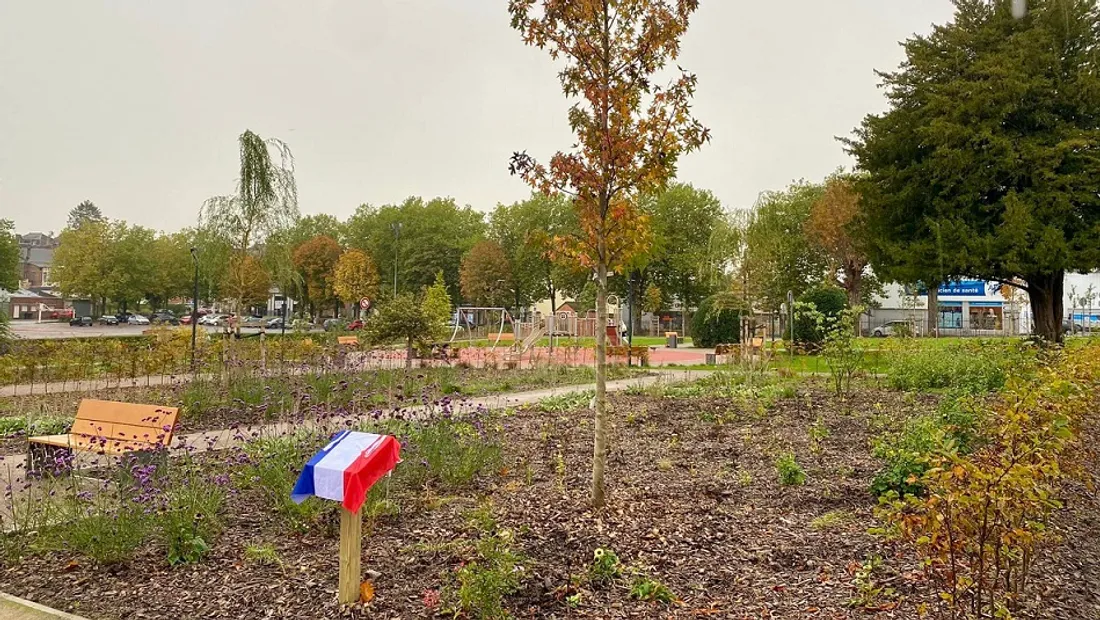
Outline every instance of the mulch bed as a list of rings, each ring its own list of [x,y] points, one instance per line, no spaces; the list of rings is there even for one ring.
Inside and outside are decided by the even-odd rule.
[[[915,618],[913,603],[930,595],[912,559],[866,531],[874,524],[868,485],[878,465],[868,450],[886,411],[893,420],[934,409],[937,397],[914,397],[868,388],[843,404],[818,385],[803,385],[794,397],[781,399],[765,413],[751,404],[706,397],[670,399],[639,395],[614,396],[608,507],[595,513],[587,506],[592,430],[591,411],[556,414],[526,408],[500,420],[505,443],[505,466],[470,490],[437,490],[415,497],[396,496],[402,512],[365,527],[364,570],[372,570],[376,597],[370,603],[343,610],[335,602],[338,567],[335,523],[304,534],[293,534],[247,493],[232,497],[228,528],[200,564],[167,567],[162,550],[151,547],[126,566],[106,569],[62,553],[29,558],[0,570],[0,590],[93,618],[429,618],[440,612],[432,600],[463,559],[450,550],[454,542],[476,537],[467,515],[488,499],[501,526],[515,533],[515,548],[528,558],[521,590],[506,600],[512,614],[521,618],[866,618]],[[614,550],[625,564],[667,585],[679,600],[670,606],[629,598],[629,583],[593,588],[582,579],[599,547]],[[1044,572],[1069,571],[1043,594],[1050,618],[1100,618],[1067,612],[1085,599],[1100,567],[1061,552],[1044,564]],[[876,582],[897,592],[869,609],[852,609],[854,570],[872,555],[885,558]],[[809,477],[804,487],[780,486],[774,464],[777,454],[793,450]],[[1095,555],[1100,532],[1095,512],[1081,512],[1065,531],[1077,540],[1084,537]],[[245,546],[254,543],[273,543],[284,564],[270,567],[245,559]],[[830,429],[817,455],[810,451],[809,428],[820,418]],[[828,512],[841,516],[826,528],[813,522]]]

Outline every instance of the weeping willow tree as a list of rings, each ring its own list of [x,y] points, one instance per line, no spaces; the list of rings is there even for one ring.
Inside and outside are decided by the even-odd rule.
[[[267,269],[282,274],[282,266],[278,256],[264,257],[265,242],[271,237],[292,226],[299,218],[297,188],[294,176],[294,160],[288,145],[274,137],[266,140],[249,130],[239,136],[240,170],[236,194],[211,197],[203,204],[200,215],[200,227],[218,231],[230,240],[232,256],[225,284],[233,305],[233,311],[239,314],[249,285],[249,276],[240,266],[246,264],[245,257],[251,255],[263,259]]]

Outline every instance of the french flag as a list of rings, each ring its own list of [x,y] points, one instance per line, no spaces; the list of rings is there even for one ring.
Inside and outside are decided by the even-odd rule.
[[[340,502],[346,510],[355,513],[360,509],[370,488],[382,477],[393,470],[400,458],[400,443],[392,436],[349,431],[345,430],[334,436],[330,443],[308,461],[293,488],[291,498],[297,503],[301,503],[311,495]]]

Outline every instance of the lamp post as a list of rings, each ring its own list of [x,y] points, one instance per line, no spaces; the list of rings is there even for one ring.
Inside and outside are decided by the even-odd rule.
[[[631,270],[628,280],[627,322],[627,366],[630,367],[632,362],[633,323],[634,289],[635,277],[635,273]]]
[[[399,247],[399,237],[402,226],[402,222],[396,222],[391,224],[391,227],[394,233],[395,242],[394,247],[394,277],[393,294],[395,298],[397,295]]]
[[[197,306],[199,293],[199,267],[197,259],[197,248],[191,246],[190,251],[193,260],[194,268],[193,293],[193,299],[191,317],[191,368],[193,373],[196,369],[195,360],[197,336],[198,310]]]

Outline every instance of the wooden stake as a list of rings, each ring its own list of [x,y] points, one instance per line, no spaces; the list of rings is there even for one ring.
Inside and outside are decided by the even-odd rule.
[[[338,596],[340,604],[352,604],[359,600],[361,580],[361,512],[353,513],[345,509],[341,509],[340,526],[339,573],[339,592]]]

